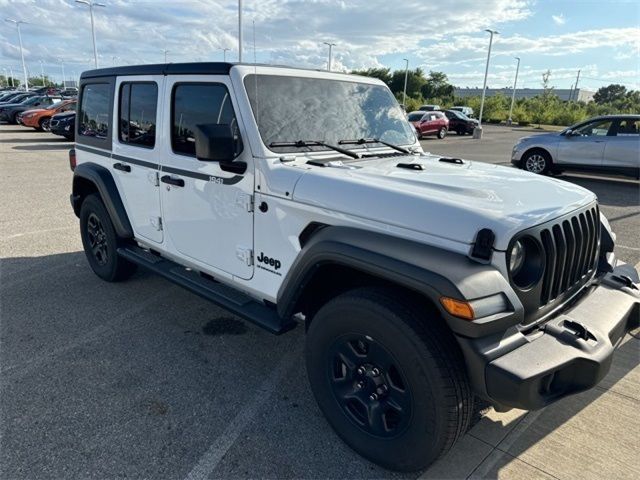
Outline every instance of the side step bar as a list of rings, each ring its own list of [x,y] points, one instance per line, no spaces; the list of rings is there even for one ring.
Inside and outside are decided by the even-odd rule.
[[[186,268],[174,262],[156,255],[137,246],[126,246],[117,249],[119,255],[136,264],[151,271],[231,312],[277,335],[284,333],[294,328],[297,324],[294,320],[281,318],[274,309],[267,307],[241,292],[213,280],[203,277],[197,272]]]

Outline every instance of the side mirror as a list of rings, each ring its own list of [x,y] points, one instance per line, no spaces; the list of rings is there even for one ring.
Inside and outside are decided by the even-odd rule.
[[[229,124],[202,124],[195,127],[195,142],[196,158],[201,161],[206,161],[219,162],[221,169],[236,173],[244,173],[247,166],[245,162],[234,162],[235,150],[236,152],[235,144],[236,140],[231,127]]]

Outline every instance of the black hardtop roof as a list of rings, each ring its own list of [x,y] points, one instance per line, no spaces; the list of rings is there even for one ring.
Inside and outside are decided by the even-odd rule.
[[[104,68],[85,71],[81,73],[81,79],[117,76],[152,75],[191,74],[205,74],[228,75],[231,68],[235,64],[222,62],[195,62],[192,63],[145,64],[141,65]]]

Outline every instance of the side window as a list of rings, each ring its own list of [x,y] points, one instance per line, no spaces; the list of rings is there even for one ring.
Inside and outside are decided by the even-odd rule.
[[[82,96],[81,109],[78,115],[79,122],[78,131],[79,135],[84,136],[102,139],[106,138],[108,134],[110,95],[111,85],[105,83],[103,84],[88,84],[84,86]]]
[[[173,152],[184,155],[195,156],[195,131],[197,125],[216,124],[230,124],[236,140],[235,156],[239,155],[243,149],[236,118],[228,91],[225,85],[219,84],[177,84],[173,89],[172,102],[172,122],[171,141]]]
[[[589,123],[578,129],[577,130],[578,133],[583,136],[607,136],[611,126],[612,120],[603,120]]]
[[[640,136],[640,119],[632,119],[626,119],[620,120],[616,130],[616,136]]]
[[[155,144],[158,89],[157,84],[152,82],[122,83],[120,90],[120,102],[118,136],[120,142],[148,148],[153,148]]]

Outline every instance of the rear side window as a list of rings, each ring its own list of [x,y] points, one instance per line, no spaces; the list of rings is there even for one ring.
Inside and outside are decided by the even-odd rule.
[[[132,82],[122,84],[120,91],[119,126],[118,133],[120,142],[148,148],[153,148],[155,144],[158,89],[157,84],[153,82]]]
[[[81,107],[78,117],[79,122],[78,127],[78,135],[86,137],[92,137],[98,139],[104,139],[108,137],[109,116],[111,96],[111,85],[106,83],[88,84],[84,86],[82,94]]]
[[[175,153],[191,156],[195,156],[195,131],[197,125],[212,124],[229,124],[235,133],[236,140],[236,156],[242,151],[242,144],[238,130],[238,126],[228,90],[224,84],[184,84],[177,84],[174,88],[172,98],[172,125],[171,138],[172,148]]]

